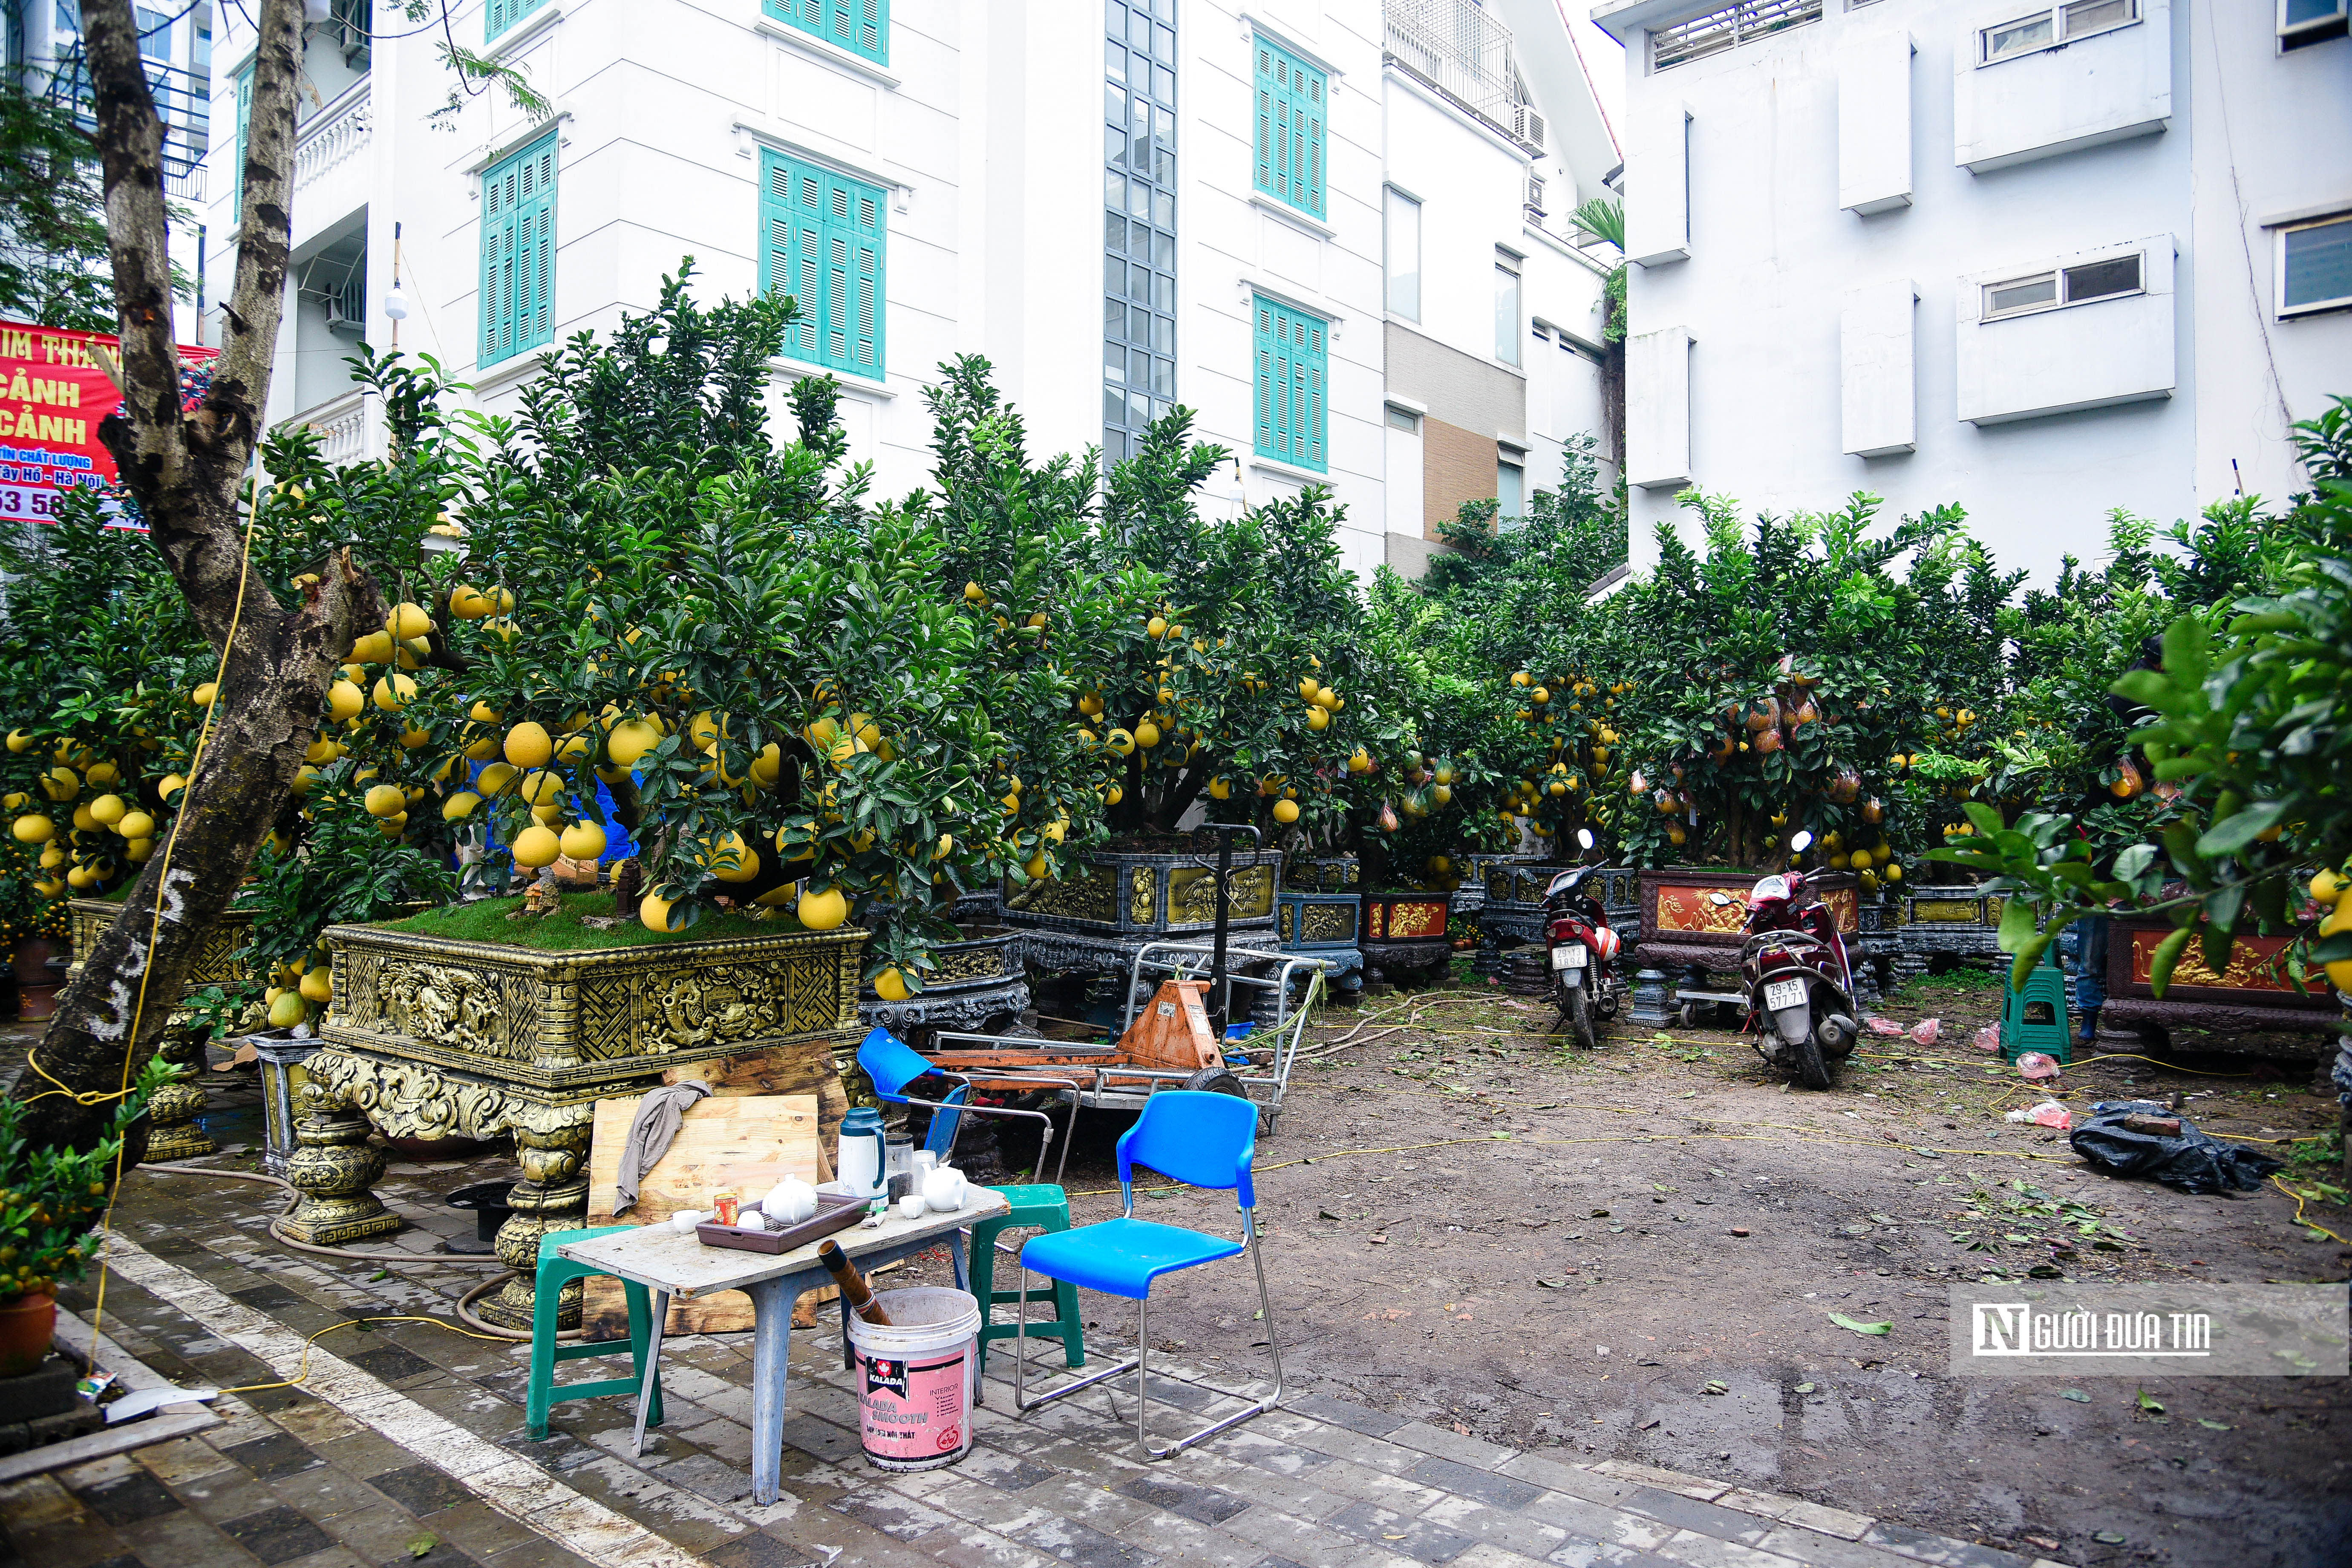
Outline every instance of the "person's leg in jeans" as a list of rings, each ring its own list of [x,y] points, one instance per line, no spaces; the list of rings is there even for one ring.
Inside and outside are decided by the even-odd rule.
[[[2078,961],[2074,984],[2074,1003],[2079,1020],[2076,1036],[2079,1043],[2089,1044],[2095,1040],[2097,1016],[2105,1002],[2104,973],[2106,964],[2109,917],[2095,915],[2084,917],[2074,924]]]

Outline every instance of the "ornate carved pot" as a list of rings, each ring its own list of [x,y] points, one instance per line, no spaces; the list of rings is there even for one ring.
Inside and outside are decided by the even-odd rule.
[[[1354,856],[1296,859],[1285,867],[1277,896],[1277,934],[1282,952],[1312,954],[1326,965],[1328,985],[1337,991],[1353,992],[1361,988],[1364,954],[1359,943],[1362,910],[1360,866]],[[1274,1015],[1271,991],[1263,992],[1265,1020],[1270,1024]]]
[[[2136,1035],[2145,1043],[2175,1050],[2231,1052],[2298,1058],[2323,1063],[2335,1055],[2339,1003],[2323,974],[2311,977],[2309,994],[2300,993],[2277,969],[2278,957],[2293,940],[2285,935],[2237,937],[2224,973],[2217,973],[2205,963],[2200,943],[2193,940],[2179,957],[2163,999],[2156,999],[2150,981],[2155,949],[2173,927],[2162,917],[2121,916],[2111,920],[2105,979],[2106,1001],[2100,1014],[2100,1034],[2115,1029]]]
[[[583,1168],[596,1099],[652,1088],[666,1070],[740,1054],[796,1047],[826,1054],[856,1037],[858,961],[867,932],[853,928],[564,952],[449,939],[372,926],[333,926],[322,937],[333,963],[334,999],[320,1031],[326,1045],[308,1061],[289,1177],[304,1196],[285,1225],[291,1235],[326,1246],[396,1228],[400,1223],[368,1189],[383,1169],[384,1151],[367,1142],[370,1125],[389,1138],[513,1137],[522,1173],[496,1246],[520,1275],[481,1308],[492,1322],[529,1329],[540,1236],[583,1223],[588,1190]],[[567,1325],[577,1321],[576,1292],[564,1307]]]
[[[1376,892],[1365,896],[1362,946],[1369,979],[1376,981],[1407,978],[1425,984],[1441,975],[1453,952],[1446,932],[1451,895],[1442,892]]]
[[[203,1041],[189,1026],[192,1016],[175,999],[158,1053],[166,1061],[196,1069],[190,1079],[159,1090],[150,1103],[152,1131],[144,1158],[149,1162],[174,1161],[215,1153],[217,1145],[197,1121],[206,1107],[203,1080]],[[212,985],[244,982],[248,976],[235,956],[250,940],[252,913],[232,909],[225,912],[206,934],[182,995]],[[123,905],[112,900],[78,899],[70,900],[72,956],[68,980],[78,976],[96,947],[119,915]]]
[[[1537,856],[1480,854],[1470,857],[1471,872],[1465,881],[1465,892],[1475,883],[1479,889],[1480,949],[1473,971],[1483,975],[1501,973],[1501,949],[1545,940],[1544,893],[1551,879],[1567,867],[1557,860]],[[1598,871],[1598,891],[1614,931],[1629,944],[1639,940],[1642,909],[1633,868],[1609,867]],[[1455,908],[1463,908],[1461,893],[1455,894]]]
[[[1031,1004],[1024,956],[1024,932],[1007,928],[966,926],[967,941],[938,944],[931,950],[938,967],[924,978],[924,990],[901,1001],[885,1001],[869,987],[861,991],[857,1012],[866,1027],[884,1026],[902,1038],[939,1029],[992,1032],[1010,1026]]]
[[[1157,839],[1130,847],[1115,845],[1087,854],[1076,874],[1050,882],[1005,885],[1003,921],[1024,932],[1026,962],[1040,970],[1088,973],[1101,978],[1102,999],[1116,1007],[1138,950],[1147,942],[1173,940],[1206,942],[1214,935],[1217,844],[1213,835]],[[1235,845],[1228,881],[1229,949],[1277,950],[1276,894],[1284,856],[1277,850],[1253,850]]]
[[[1887,896],[1900,947],[1895,972],[1905,980],[1935,967],[1957,964],[2005,969],[2010,959],[1998,949],[1997,931],[2004,899],[1983,892],[1980,883],[1965,882],[1954,884],[1906,885]]]
[[[1677,867],[1639,872],[1641,914],[1639,960],[1644,971],[1737,971],[1748,892],[1763,873],[1741,870]],[[1849,873],[1808,874],[1809,882],[1835,917],[1836,927],[1851,946],[1861,930],[1858,883]],[[1709,895],[1720,891],[1729,896],[1728,905],[1716,905]]]

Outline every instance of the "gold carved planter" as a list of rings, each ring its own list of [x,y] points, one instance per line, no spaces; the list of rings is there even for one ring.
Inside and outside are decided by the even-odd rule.
[[[152,1163],[195,1158],[216,1152],[216,1144],[196,1120],[205,1109],[202,1040],[188,1028],[190,1014],[175,999],[158,1053],[165,1061],[194,1069],[192,1078],[159,1090],[149,1102],[151,1130],[143,1159]],[[251,911],[230,909],[206,933],[182,994],[212,985],[243,982],[247,976],[235,957],[251,939]],[[72,951],[68,981],[79,976],[96,947],[121,912],[121,901],[103,899],[69,900]]]
[[[496,1249],[520,1275],[481,1307],[484,1317],[510,1328],[530,1329],[540,1237],[583,1223],[587,1189],[583,1169],[596,1099],[644,1091],[674,1068],[777,1048],[830,1052],[858,1034],[858,971],[866,931],[850,928],[562,952],[347,924],[323,933],[333,966],[333,1001],[320,1030],[326,1046],[309,1060],[290,1180],[305,1195],[285,1226],[295,1236],[324,1246],[398,1227],[399,1223],[367,1189],[382,1170],[383,1152],[364,1142],[368,1126],[392,1138],[513,1137],[522,1173]],[[564,1321],[577,1323],[576,1286]]]

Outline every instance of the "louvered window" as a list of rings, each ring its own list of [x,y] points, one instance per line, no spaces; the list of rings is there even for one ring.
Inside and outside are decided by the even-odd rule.
[[[791,295],[798,316],[788,331],[785,352],[789,357],[846,374],[878,380],[884,375],[885,193],[881,188],[771,151],[762,157],[761,285],[763,291]]]
[[[763,0],[765,16],[882,65],[888,64],[888,0]]]
[[[1325,72],[1304,62],[1280,46],[1260,36],[1255,41],[1255,182],[1257,188],[1319,218],[1326,213],[1326,128],[1328,85]]]
[[[1326,389],[1328,323],[1322,319],[1261,296],[1255,296],[1255,449],[1258,454],[1319,473],[1328,471],[1326,449],[1327,409]]]
[[[484,12],[485,23],[485,41],[494,40],[526,16],[541,8],[547,0],[488,0]]]
[[[495,164],[484,177],[483,207],[480,366],[496,364],[525,350],[553,341],[552,294],[557,136],[551,132]]]

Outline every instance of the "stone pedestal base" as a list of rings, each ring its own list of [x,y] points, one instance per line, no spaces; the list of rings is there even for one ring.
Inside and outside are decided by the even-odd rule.
[[[286,1180],[301,1194],[293,1212],[278,1223],[287,1236],[313,1246],[334,1247],[396,1231],[404,1225],[369,1189],[385,1170],[386,1150],[371,1140],[370,1125],[347,1099],[314,1081],[304,1086],[301,1112],[296,1123],[297,1152],[289,1163]]]
[[[1667,974],[1659,969],[1644,968],[1637,972],[1629,1015],[1630,1022],[1654,1027],[1663,1026],[1668,1022]]]

